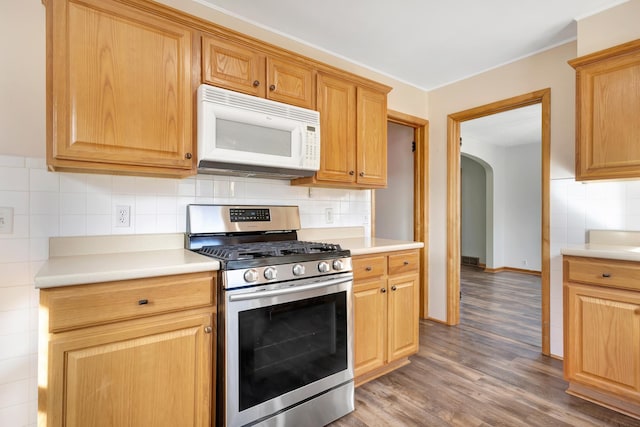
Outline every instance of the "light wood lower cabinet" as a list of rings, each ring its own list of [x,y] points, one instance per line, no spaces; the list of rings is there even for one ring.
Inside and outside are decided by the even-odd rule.
[[[640,266],[632,262],[572,257],[564,256],[564,376],[570,382],[567,392],[640,419],[640,280]]]
[[[90,426],[209,426],[215,422],[214,387],[215,300],[214,279],[210,272],[193,274],[46,289],[41,289],[39,376],[39,426],[85,427]],[[94,320],[88,315],[92,310],[95,314]]]
[[[354,279],[353,299],[354,303],[354,369],[356,385],[369,381],[408,363],[408,356],[418,352],[419,305],[419,252],[415,250],[402,252],[353,257]]]

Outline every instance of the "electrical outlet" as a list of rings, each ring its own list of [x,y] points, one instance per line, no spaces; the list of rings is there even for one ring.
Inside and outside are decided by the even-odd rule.
[[[333,209],[331,208],[325,208],[325,215],[326,223],[329,224],[333,223],[334,221]]]
[[[130,206],[126,205],[120,205],[116,207],[116,227],[130,227]]]
[[[0,207],[0,234],[13,234],[13,219],[14,209],[11,207]]]

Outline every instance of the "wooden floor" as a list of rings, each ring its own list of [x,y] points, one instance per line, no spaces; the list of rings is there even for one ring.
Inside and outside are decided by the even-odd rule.
[[[356,411],[331,424],[332,427],[357,426],[621,426],[629,427],[640,426],[640,421],[566,394],[567,383],[562,379],[562,361],[540,355],[540,280],[535,276],[512,273],[489,274],[465,267],[462,272],[461,283],[462,298],[460,326],[452,327],[422,319],[420,327],[420,352],[411,358],[411,364],[356,389]]]

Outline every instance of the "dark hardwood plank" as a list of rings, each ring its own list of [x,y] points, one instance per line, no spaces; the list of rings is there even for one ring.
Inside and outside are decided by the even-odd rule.
[[[461,277],[462,300],[460,325],[452,327],[426,320],[420,322],[420,352],[411,358],[412,363],[383,377],[365,384],[356,389],[356,411],[331,424],[332,427],[433,426],[609,426],[640,427],[640,421],[566,394],[567,383],[562,379],[562,361],[540,355],[540,292],[539,277],[507,272],[492,274],[465,268]]]

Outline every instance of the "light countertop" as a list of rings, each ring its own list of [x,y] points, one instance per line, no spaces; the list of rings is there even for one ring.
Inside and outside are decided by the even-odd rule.
[[[180,233],[160,235],[98,236],[82,237],[68,237],[50,238],[50,257],[34,278],[35,288],[45,288],[170,275],[219,270],[221,264],[213,259],[184,249],[184,235]],[[339,244],[343,249],[349,249],[353,256],[421,248],[425,245],[420,242],[364,237],[355,228],[343,230],[334,234],[324,230],[321,237],[311,230],[307,233],[301,233],[306,240],[321,241]]]
[[[209,257],[197,254],[183,248],[184,235],[176,233],[165,235],[111,236],[55,238],[50,239],[50,257],[34,278],[35,288],[45,288],[160,276],[218,270],[220,266],[219,262]]]
[[[616,230],[589,230],[587,239],[589,243],[569,246],[561,249],[561,254],[572,256],[600,258],[629,261],[640,261],[640,232],[636,231]]]
[[[397,251],[413,249],[418,249],[424,247],[423,243],[419,242],[396,240],[379,238],[359,237],[352,237],[350,238],[342,238],[326,239],[332,243],[338,244],[344,249],[349,249],[352,256],[364,255],[392,251]]]
[[[613,245],[597,243],[589,243],[582,245],[575,245],[564,248],[560,251],[563,255],[609,259],[631,261],[640,261],[640,246],[620,245]]]

